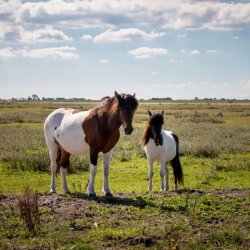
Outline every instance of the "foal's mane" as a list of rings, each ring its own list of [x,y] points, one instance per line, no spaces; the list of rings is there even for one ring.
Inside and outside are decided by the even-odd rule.
[[[141,140],[141,144],[143,148],[148,142],[151,136],[151,131],[149,122],[148,120],[147,125],[144,129],[143,134]]]

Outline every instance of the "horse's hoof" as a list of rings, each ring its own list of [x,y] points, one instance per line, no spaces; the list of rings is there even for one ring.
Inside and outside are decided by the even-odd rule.
[[[52,194],[50,195],[55,194],[56,194],[56,191],[51,190],[49,194]]]
[[[89,193],[89,197],[91,198],[95,198],[96,197],[96,193]]]
[[[71,192],[69,191],[67,191],[63,193],[67,194],[71,194]]]
[[[105,196],[108,197],[113,197],[112,193],[106,193]]]

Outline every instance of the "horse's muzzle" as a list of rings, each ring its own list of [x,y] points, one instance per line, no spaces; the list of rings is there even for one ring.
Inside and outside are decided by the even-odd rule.
[[[124,132],[126,135],[130,135],[133,131],[133,127],[126,127],[124,128]]]

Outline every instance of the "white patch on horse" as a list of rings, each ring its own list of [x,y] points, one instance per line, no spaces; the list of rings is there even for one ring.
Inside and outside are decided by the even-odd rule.
[[[88,115],[90,111],[84,111],[76,113],[72,113],[75,111],[72,109],[70,110],[64,110],[64,115],[60,125],[59,125],[55,131],[54,136],[63,149],[70,153],[70,154],[79,155],[88,155],[90,150],[89,146],[85,140],[85,135],[82,126],[82,124],[84,120]],[[61,109],[60,112],[62,112]]]

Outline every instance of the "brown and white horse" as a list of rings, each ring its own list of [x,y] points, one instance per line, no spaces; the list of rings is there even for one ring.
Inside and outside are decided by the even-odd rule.
[[[91,196],[95,196],[94,182],[97,169],[97,163],[98,155],[101,151],[103,154],[103,191],[108,195],[112,195],[109,186],[108,175],[109,177],[109,164],[113,151],[114,147],[118,141],[120,136],[119,128],[122,124],[126,135],[132,134],[133,129],[132,122],[134,113],[138,106],[138,102],[134,95],[124,94],[119,95],[116,91],[115,96],[111,98],[104,98],[101,103],[92,109],[87,111],[80,111],[72,109],[66,109],[60,108],[51,113],[47,118],[44,125],[44,132],[46,141],[49,151],[51,163],[51,171],[52,175],[50,192],[56,192],[55,180],[56,174],[56,170],[60,165],[60,171],[62,180],[62,184],[64,192],[69,193],[69,191],[66,180],[66,169],[69,168],[69,159],[71,154],[78,155],[90,155],[90,178],[88,186],[88,194]]]
[[[148,109],[149,117],[147,124],[144,130],[142,137],[142,145],[144,148],[147,157],[149,170],[149,191],[153,190],[152,189],[153,164],[156,159],[160,164],[161,188],[162,191],[169,189],[169,180],[167,164],[169,162],[173,168],[175,183],[174,190],[177,191],[177,183],[183,183],[183,173],[181,165],[179,158],[179,139],[174,133],[170,131],[162,130],[162,126],[164,122],[163,116],[164,112],[160,113],[151,113]],[[164,183],[164,176],[165,178],[165,186]]]

